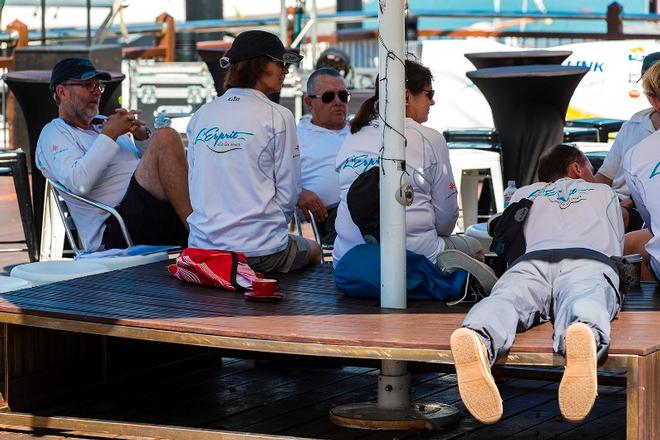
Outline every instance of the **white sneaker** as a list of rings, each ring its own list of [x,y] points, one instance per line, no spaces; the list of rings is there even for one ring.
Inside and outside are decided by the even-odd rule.
[[[454,249],[450,249],[444,251],[439,254],[436,260],[436,265],[443,274],[447,275],[452,273],[459,269],[465,270],[475,277],[485,292],[489,294],[498,279],[492,269],[484,263],[473,258],[461,251]]]
[[[566,366],[559,388],[558,397],[560,410],[565,420],[573,422],[579,422],[585,419],[593,407],[597,394],[597,350],[594,335],[590,327],[583,323],[577,322],[569,326],[565,334]]]
[[[477,333],[467,328],[461,328],[454,331],[451,336],[450,343],[456,371],[459,391],[462,400],[469,412],[479,421],[485,424],[491,424],[499,421],[503,413],[503,408],[501,396],[492,375],[486,347]]]

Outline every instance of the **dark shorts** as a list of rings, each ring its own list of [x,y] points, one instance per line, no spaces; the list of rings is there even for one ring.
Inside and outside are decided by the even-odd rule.
[[[626,233],[629,232],[639,230],[643,228],[644,224],[643,220],[638,210],[634,207],[630,208],[624,208],[628,213],[629,223],[628,221],[628,226],[625,231]]]
[[[328,215],[325,221],[317,222],[317,226],[321,240],[322,245],[333,245],[337,235],[335,228],[335,224],[337,213],[337,206],[327,209]]]
[[[186,248],[188,239],[188,232],[170,203],[159,200],[154,197],[139,184],[133,175],[123,199],[116,208],[124,221],[134,244],[161,245],[176,245]],[[119,225],[114,217],[110,216],[105,222],[106,226],[103,236],[103,244],[106,249],[115,248],[123,248],[127,246]]]

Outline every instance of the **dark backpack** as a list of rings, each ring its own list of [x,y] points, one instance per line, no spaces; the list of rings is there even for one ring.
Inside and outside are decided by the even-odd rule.
[[[523,198],[517,202],[512,203],[505,209],[501,215],[495,218],[488,225],[489,233],[493,238],[490,248],[490,252],[494,252],[499,256],[503,256],[509,265],[526,252],[526,242],[523,228],[534,200]]]
[[[351,185],[347,194],[347,206],[353,222],[360,230],[361,233],[367,243],[378,243],[380,238],[380,193],[379,189],[380,167],[374,166],[365,172],[359,175]]]

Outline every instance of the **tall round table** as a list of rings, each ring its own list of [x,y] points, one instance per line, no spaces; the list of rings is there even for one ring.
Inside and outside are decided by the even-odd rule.
[[[34,223],[36,227],[37,243],[39,249],[41,234],[42,215],[44,200],[45,178],[35,166],[35,151],[40,133],[45,125],[58,116],[58,110],[49,88],[50,84],[51,70],[26,70],[10,72],[3,74],[3,78],[23,111],[28,132],[29,144],[29,157],[32,175],[32,196],[34,211]],[[121,105],[113,99],[115,91],[125,76],[118,72],[109,72],[112,78],[107,82],[106,88],[101,98],[99,109],[100,113],[108,115]]]
[[[560,64],[573,53],[570,51],[544,50],[523,50],[521,51],[481,52],[473,53],[467,53],[464,55],[477,69],[486,68],[525,65],[556,64]]]
[[[500,136],[504,181],[515,180],[518,186],[526,185],[534,181],[538,158],[544,150],[562,141],[565,115],[574,90],[588,71],[586,67],[551,65],[523,65],[519,66],[486,68],[466,73],[467,75],[481,91],[491,107],[494,122]]]

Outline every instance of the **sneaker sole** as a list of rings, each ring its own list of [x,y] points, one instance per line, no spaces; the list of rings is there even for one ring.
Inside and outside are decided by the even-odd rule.
[[[453,249],[449,249],[440,253],[437,258],[437,265],[443,273],[450,273],[457,269],[462,269],[467,271],[477,279],[486,293],[490,293],[498,278],[489,266],[469,256],[463,252]]]
[[[558,397],[561,414],[567,421],[579,422],[585,419],[593,407],[597,394],[597,367],[596,346],[593,334],[590,328],[585,323],[574,323],[567,329],[565,338],[566,354],[566,367],[559,388]]]
[[[470,413],[479,421],[485,424],[491,424],[499,421],[503,413],[502,401],[497,387],[491,373],[489,364],[482,341],[474,331],[461,327],[452,333],[450,343],[456,369],[459,392],[463,402]]]

